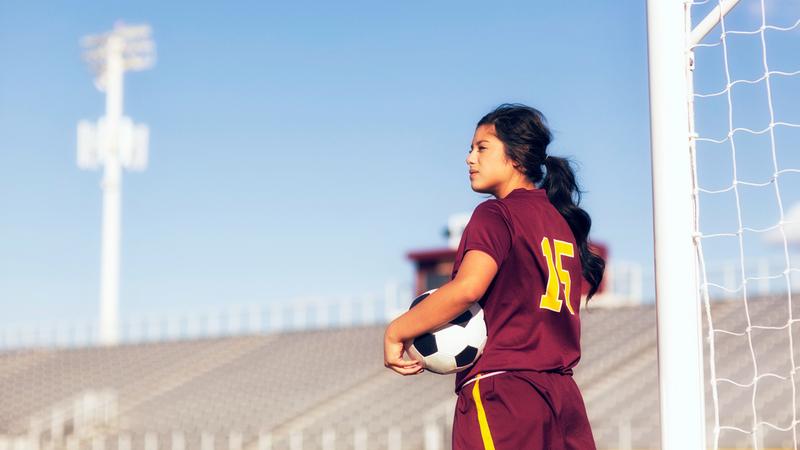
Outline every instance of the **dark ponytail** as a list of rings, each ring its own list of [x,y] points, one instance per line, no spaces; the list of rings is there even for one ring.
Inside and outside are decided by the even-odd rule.
[[[568,159],[549,155],[544,162],[547,172],[541,185],[546,191],[551,203],[558,210],[568,223],[580,248],[583,276],[591,285],[587,297],[587,301],[592,297],[599,287],[603,276],[605,265],[603,258],[592,252],[589,247],[588,237],[591,226],[591,219],[588,213],[579,206],[582,192],[577,185],[574,174]],[[576,198],[574,202],[572,196],[574,192]]]
[[[552,135],[547,125],[544,115],[536,109],[522,104],[502,104],[481,119],[476,126],[494,125],[497,137],[504,143],[507,156],[525,173],[528,179],[546,192],[549,200],[569,224],[580,250],[583,278],[591,284],[587,296],[587,302],[596,292],[602,280],[605,266],[604,259],[590,250],[588,237],[591,226],[591,219],[588,213],[579,207],[582,192],[578,187],[572,167],[568,159],[545,154],[546,149],[552,140]],[[542,169],[543,165],[546,169],[546,175]]]

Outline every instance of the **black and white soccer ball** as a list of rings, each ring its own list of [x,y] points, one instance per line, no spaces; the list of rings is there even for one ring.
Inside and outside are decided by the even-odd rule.
[[[425,369],[440,374],[448,374],[461,371],[471,366],[483,352],[487,338],[487,331],[482,308],[476,301],[463,313],[448,323],[430,332],[416,337],[406,343],[408,353],[415,359],[421,361]],[[421,294],[413,300],[409,309],[411,309],[437,289],[432,289]]]

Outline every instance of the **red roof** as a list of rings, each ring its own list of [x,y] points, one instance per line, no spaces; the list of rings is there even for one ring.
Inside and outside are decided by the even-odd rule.
[[[410,259],[417,262],[421,262],[440,261],[447,258],[455,259],[456,250],[449,248],[442,248],[438,249],[422,250],[408,252],[406,256]]]

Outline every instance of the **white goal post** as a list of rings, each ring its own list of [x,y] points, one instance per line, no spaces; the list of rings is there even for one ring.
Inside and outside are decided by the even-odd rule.
[[[661,446],[663,450],[703,449],[705,445],[701,314],[697,283],[696,260],[692,241],[693,227],[692,179],[690,170],[689,137],[688,79],[686,63],[685,8],[683,0],[648,0],[647,7],[649,81],[653,199],[655,274],[660,398]]]
[[[697,35],[692,32],[688,3],[682,0],[648,0],[647,9],[649,84],[655,254],[655,274],[660,398],[661,446],[663,450],[705,449],[705,423],[701,303],[699,295],[695,239],[694,186],[690,148],[690,109],[692,100],[691,39],[700,40],[719,20],[720,11],[716,8],[698,27]],[[737,0],[723,3],[723,14],[736,4]]]

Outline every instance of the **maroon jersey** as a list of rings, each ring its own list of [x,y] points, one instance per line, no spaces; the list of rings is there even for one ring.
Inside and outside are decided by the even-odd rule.
[[[455,277],[465,253],[473,249],[480,250],[490,255],[498,264],[498,272],[479,303],[484,310],[488,338],[483,353],[473,366],[456,374],[456,393],[463,383],[477,374],[497,370],[526,370],[547,371],[570,374],[580,358],[580,322],[579,315],[582,275],[580,252],[569,225],[549,201],[544,189],[517,188],[502,199],[489,199],[479,204],[475,209],[463,233],[456,255],[451,280]]]

